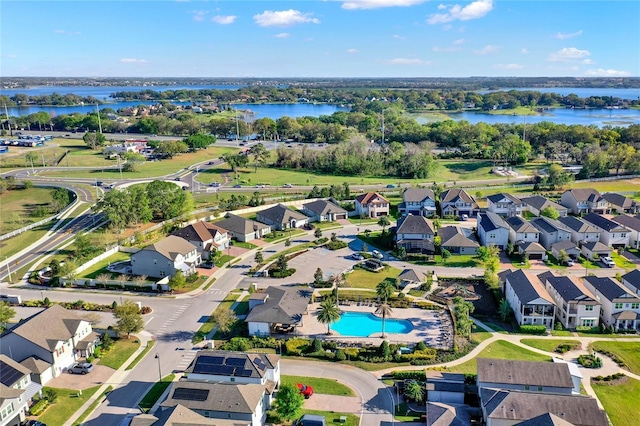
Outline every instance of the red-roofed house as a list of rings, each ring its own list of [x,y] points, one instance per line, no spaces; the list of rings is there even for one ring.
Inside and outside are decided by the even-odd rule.
[[[386,198],[376,192],[367,192],[369,193],[362,194],[356,197],[355,202],[355,207],[356,215],[362,217],[362,216],[372,218],[389,215],[390,202]]]

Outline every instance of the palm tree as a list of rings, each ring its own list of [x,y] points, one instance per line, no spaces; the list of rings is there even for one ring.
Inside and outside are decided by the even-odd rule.
[[[383,234],[384,236],[386,227],[390,225],[390,221],[388,217],[389,216],[383,215],[385,216],[380,216],[379,220],[378,220],[377,224],[383,228],[382,231],[382,236]]]
[[[378,304],[377,308],[376,309],[375,314],[383,316],[382,317],[382,333],[381,338],[385,338],[385,324],[386,318],[387,316],[391,316],[392,312],[392,310],[390,306],[385,302]]]
[[[327,335],[331,334],[330,333],[330,325],[340,319],[341,312],[337,304],[331,299],[325,299],[320,305],[318,311],[318,321],[323,324],[327,324]]]
[[[376,293],[379,298],[383,299],[386,305],[388,298],[390,298],[396,288],[394,283],[390,280],[385,279],[379,283],[376,287]]]

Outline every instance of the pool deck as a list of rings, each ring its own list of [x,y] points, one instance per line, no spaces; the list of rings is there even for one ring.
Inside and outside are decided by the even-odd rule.
[[[415,308],[393,308],[391,317],[386,319],[403,319],[411,321],[413,325],[413,330],[405,334],[398,334],[386,333],[386,340],[390,343],[399,344],[397,343],[414,344],[422,340],[429,347],[447,349],[451,347],[452,343],[451,338],[446,338],[447,334],[452,337],[452,328],[450,319],[446,318],[448,314],[443,319],[440,313],[445,311],[434,311]],[[303,325],[298,327],[293,334],[304,337],[325,339],[342,343],[346,346],[369,345],[378,345],[382,342],[381,333],[376,333],[367,337],[343,336],[332,330],[330,335],[326,334],[328,328],[317,320],[317,311],[320,303],[309,304],[308,314],[303,317]],[[340,305],[341,311],[375,313],[376,307],[374,306],[352,305]]]

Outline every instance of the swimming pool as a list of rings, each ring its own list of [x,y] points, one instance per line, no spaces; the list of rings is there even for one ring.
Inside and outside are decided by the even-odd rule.
[[[332,324],[331,329],[339,333],[343,336],[367,337],[373,334],[382,332],[382,319],[370,313],[356,312],[344,312],[336,323]],[[407,334],[413,330],[413,326],[411,322],[407,320],[392,319],[387,318],[385,322],[385,333],[400,334]]]

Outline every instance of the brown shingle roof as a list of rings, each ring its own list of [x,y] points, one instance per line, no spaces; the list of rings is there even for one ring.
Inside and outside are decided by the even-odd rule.
[[[183,238],[173,235],[169,235],[169,236],[161,240],[154,244],[147,246],[142,250],[147,250],[156,251],[170,260],[174,261],[178,255],[185,255],[197,249],[195,246]]]
[[[53,351],[60,341],[67,341],[75,334],[83,319],[76,313],[56,304],[28,318],[9,331],[49,351]]]
[[[204,221],[200,221],[185,227],[172,233],[172,235],[178,236],[188,241],[195,241],[204,242],[213,239],[218,233],[223,234],[227,234],[226,230],[214,224]]]
[[[26,367],[32,372],[38,374],[42,373],[52,366],[52,364],[38,358],[34,357],[28,357],[19,363]]]
[[[167,399],[162,404],[162,406],[173,406],[179,404],[193,410],[204,410],[234,413],[240,413],[249,414],[253,413],[262,399],[266,390],[264,385],[251,383],[241,384],[192,382],[188,381],[181,381],[173,384],[172,388]],[[175,392],[180,389],[192,389],[208,391],[206,399],[197,401],[180,398]]]
[[[364,205],[368,204],[377,198],[380,198],[382,202],[389,203],[389,201],[383,196],[376,192],[369,192],[367,193],[358,195],[358,196],[354,199],[362,205]]]
[[[567,388],[573,388],[573,383],[568,366],[561,363],[523,361],[506,359],[477,358],[477,364],[478,382],[503,384],[508,385],[522,385]]]

